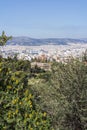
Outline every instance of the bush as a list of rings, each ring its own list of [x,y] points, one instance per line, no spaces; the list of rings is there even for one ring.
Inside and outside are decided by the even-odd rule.
[[[46,112],[41,112],[39,108],[38,110],[34,101],[34,96],[32,93],[31,89],[28,85],[27,83],[28,83],[29,74],[26,72],[23,66],[23,60],[22,63],[22,68],[16,70],[16,66],[12,71],[12,65],[13,63],[7,60],[4,60],[0,62],[0,129],[3,130],[29,130],[49,130],[50,128],[50,122]],[[19,65],[19,61],[17,61],[16,64],[18,63]],[[6,64],[7,63],[9,64]]]
[[[48,73],[43,73],[45,74],[40,77],[39,75],[38,83],[36,79],[33,83],[33,84],[32,88],[31,88],[35,96],[36,103],[38,108],[40,107],[40,108],[48,113],[51,119],[51,124],[55,130],[86,130],[87,128],[87,66],[83,63],[77,60],[71,60],[70,62],[66,64],[58,63],[54,63],[52,66],[52,68],[49,77]],[[47,77],[46,79],[44,78]]]

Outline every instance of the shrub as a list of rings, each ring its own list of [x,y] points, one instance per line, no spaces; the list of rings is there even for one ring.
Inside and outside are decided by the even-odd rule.
[[[12,66],[11,62],[7,60],[6,62],[5,60],[0,62],[0,129],[3,130],[29,130],[49,130],[50,128],[50,122],[46,112],[41,112],[39,108],[38,110],[34,101],[34,95],[33,95],[30,87],[28,86],[27,81],[29,77],[28,76],[27,72],[24,72],[23,69],[16,70],[16,68],[12,71],[11,65]],[[10,65],[9,67],[4,63],[8,62]],[[22,62],[22,69],[23,67],[23,60]]]

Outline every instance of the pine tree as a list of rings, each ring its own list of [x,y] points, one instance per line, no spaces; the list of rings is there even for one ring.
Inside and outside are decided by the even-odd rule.
[[[8,40],[10,40],[12,37],[13,36],[9,36],[9,37],[5,35],[5,32],[3,31],[1,36],[0,37],[0,46],[4,46]]]

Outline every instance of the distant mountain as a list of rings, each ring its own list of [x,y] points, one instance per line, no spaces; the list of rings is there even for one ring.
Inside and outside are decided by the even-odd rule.
[[[11,41],[10,39],[7,43],[7,45],[21,45],[30,46],[45,45],[66,45],[70,43],[70,44],[75,43],[75,44],[78,43],[87,43],[87,39],[86,38],[84,39],[78,39],[64,38],[52,38],[42,39],[38,39],[27,37],[13,37]]]

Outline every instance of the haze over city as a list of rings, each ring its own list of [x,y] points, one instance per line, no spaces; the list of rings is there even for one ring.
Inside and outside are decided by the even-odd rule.
[[[15,1],[9,0],[0,0],[0,34],[3,30],[5,31],[7,35],[18,36],[26,36],[36,38],[87,38],[87,0],[13,0]]]

